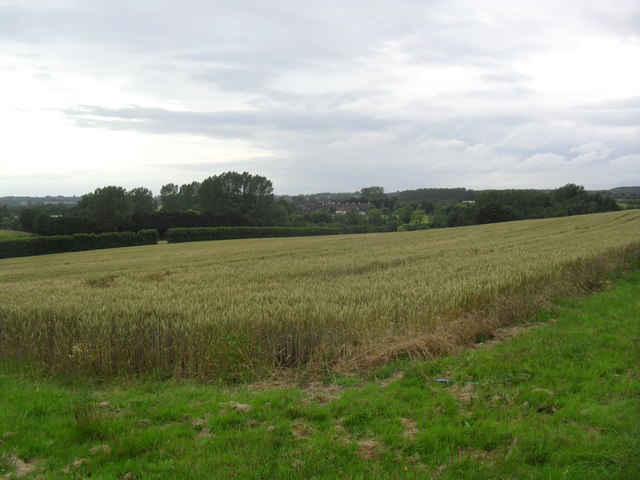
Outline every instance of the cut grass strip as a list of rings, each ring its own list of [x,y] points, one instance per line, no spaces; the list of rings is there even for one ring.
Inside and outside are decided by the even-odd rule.
[[[617,282],[615,289],[584,299],[566,301],[551,314],[543,316],[538,327],[526,329],[508,341],[429,362],[401,361],[373,370],[368,377],[341,377],[301,387],[225,386],[179,382],[137,381],[108,383],[56,382],[5,362],[0,365],[0,477],[13,474],[18,467],[31,469],[22,478],[140,478],[151,479],[256,478],[347,478],[542,479],[569,478],[592,479],[636,479],[640,470],[640,423],[638,403],[640,396],[640,271]]]

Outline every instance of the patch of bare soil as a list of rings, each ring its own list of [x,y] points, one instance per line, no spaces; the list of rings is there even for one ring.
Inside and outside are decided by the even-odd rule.
[[[386,387],[395,382],[401,380],[404,376],[404,372],[402,371],[398,371],[393,374],[393,375],[386,379],[384,379],[379,382],[381,387]]]
[[[244,413],[246,413],[250,411],[252,407],[248,404],[244,404],[233,401],[229,401],[231,402],[221,402],[219,405],[222,407],[228,407],[237,412]],[[224,409],[220,412],[225,414],[228,410]]]
[[[417,422],[411,419],[407,418],[400,418],[400,422],[403,424],[404,430],[402,435],[404,438],[411,439],[415,438],[419,432],[417,428]]]
[[[305,404],[315,403],[320,404],[326,404],[340,396],[345,387],[334,384],[327,384],[317,381],[313,381],[302,383],[296,382],[292,380],[274,380],[251,383],[251,387],[257,390],[280,389],[297,388],[309,396],[302,401]]]
[[[453,394],[461,402],[465,404],[470,404],[476,396],[475,387],[471,384],[454,384],[449,388],[449,392]]]
[[[211,438],[214,436],[210,429],[208,428],[204,428],[197,432],[194,436],[194,438]]]
[[[36,462],[26,462],[14,455],[8,455],[6,454],[2,456],[3,463],[7,464],[16,471],[7,473],[0,478],[0,480],[7,480],[11,479],[20,478],[29,474],[35,470],[36,466]]]
[[[493,457],[490,453],[480,449],[468,448],[458,448],[458,458],[470,457],[479,460],[487,462],[493,461]]]
[[[309,395],[303,402],[307,404],[312,403],[325,404],[339,397],[343,389],[342,387],[334,384],[326,385],[321,382],[310,382],[302,387],[303,391]]]
[[[110,454],[112,450],[110,446],[105,444],[102,444],[95,447],[91,448],[90,453],[92,455],[96,455],[100,453],[102,453],[106,455]]]
[[[503,327],[496,329],[492,336],[492,338],[486,341],[475,343],[469,347],[475,350],[479,349],[490,348],[495,345],[505,342],[524,332],[544,326],[546,323],[536,323],[534,324],[525,324],[508,327]]]
[[[86,463],[87,463],[87,459],[86,459],[80,458],[82,459],[77,459],[69,465],[68,465],[62,469],[63,473],[68,474],[72,473],[73,470],[79,468]]]
[[[358,446],[358,455],[361,459],[366,460],[371,460],[375,459],[379,457],[381,447],[382,447],[380,443],[374,440],[368,439],[364,439],[357,442]]]
[[[297,422],[292,425],[292,432],[295,439],[299,441],[305,440],[309,438],[315,431],[315,429],[306,424],[302,422]]]
[[[343,426],[337,423],[334,427],[334,433],[333,437],[334,441],[343,445],[350,445],[353,440],[352,436],[348,430]],[[344,419],[339,419],[338,422],[342,421]]]

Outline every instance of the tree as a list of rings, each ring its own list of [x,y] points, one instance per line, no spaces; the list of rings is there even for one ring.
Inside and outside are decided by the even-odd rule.
[[[81,216],[93,224],[97,230],[103,232],[118,231],[124,229],[131,219],[133,211],[130,199],[125,189],[118,186],[106,186],[108,187],[98,188],[92,193],[87,194],[83,196],[78,204],[78,211]]]
[[[198,204],[201,211],[208,213],[218,219],[221,224],[240,225],[262,225],[270,223],[274,214],[273,205],[273,187],[271,181],[262,176],[252,175],[247,172],[240,173],[234,172],[225,172],[221,174],[209,177],[201,183],[198,193]]]
[[[511,206],[498,203],[490,203],[478,209],[477,216],[477,222],[480,224],[495,223],[516,220],[517,218],[514,210]]]
[[[423,209],[417,209],[412,212],[411,217],[411,223],[414,224],[419,224],[423,223],[425,212]]]
[[[132,189],[128,193],[128,197],[130,201],[133,214],[141,215],[150,214],[155,211],[155,204],[152,193],[149,189],[142,187]]]
[[[381,208],[383,204],[384,198],[384,188],[380,186],[369,186],[361,189],[360,193],[363,200],[367,200],[374,204],[375,204],[376,208]]]
[[[564,202],[572,199],[586,192],[583,186],[576,185],[576,184],[569,183],[551,192],[551,196],[554,201],[559,202]]]
[[[179,193],[179,187],[172,183],[161,186],[160,194],[162,205],[162,209],[165,211],[176,211],[180,209],[178,191]]]
[[[178,193],[178,203],[180,210],[184,211],[191,210],[197,210],[198,206],[198,193],[200,186],[200,182],[195,181],[188,184],[184,184],[180,186]]]
[[[372,209],[367,212],[367,223],[368,223],[372,225],[381,226],[383,223],[383,219],[380,210],[376,209]]]
[[[394,215],[403,223],[409,223],[411,220],[411,218],[413,210],[410,206],[405,204],[405,205],[400,206],[394,211]]]
[[[27,207],[21,211],[19,216],[19,220],[23,230],[29,232],[33,232],[33,224],[34,220],[39,213],[44,213],[41,208]]]

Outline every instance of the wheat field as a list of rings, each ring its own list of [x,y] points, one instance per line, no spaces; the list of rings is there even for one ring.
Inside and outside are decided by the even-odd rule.
[[[498,326],[529,315],[559,295],[588,290],[622,263],[637,262],[640,245],[640,210],[427,231],[300,238],[242,240],[157,245],[0,260],[0,346],[5,354],[31,360],[58,370],[96,376],[140,374],[234,380],[270,375],[278,371],[372,365],[402,355],[428,357],[441,354],[489,335]]]

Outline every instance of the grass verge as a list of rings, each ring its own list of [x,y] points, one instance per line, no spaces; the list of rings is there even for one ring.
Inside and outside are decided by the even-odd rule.
[[[0,365],[0,478],[103,478],[107,479],[298,478],[424,478],[525,479],[529,478],[634,479],[640,471],[640,422],[638,404],[640,392],[640,271],[618,281],[613,289],[588,298],[565,301],[550,314],[542,315],[536,328],[524,328],[514,339],[427,362],[399,361],[374,370],[365,377],[337,377],[301,386],[249,385],[232,387],[215,384],[204,385],[180,381],[118,381],[107,383],[54,380],[5,360]]]

